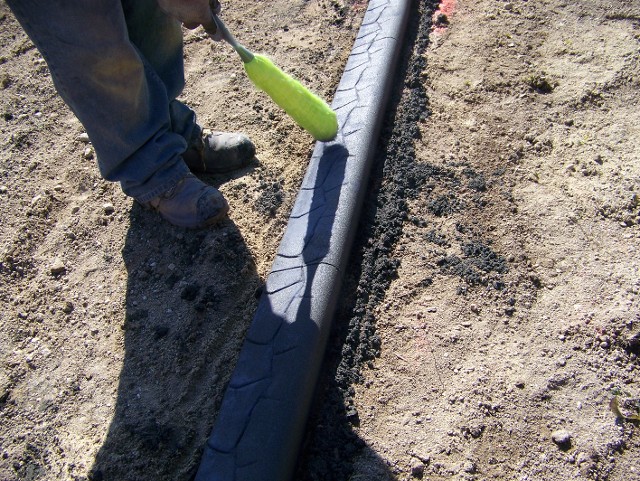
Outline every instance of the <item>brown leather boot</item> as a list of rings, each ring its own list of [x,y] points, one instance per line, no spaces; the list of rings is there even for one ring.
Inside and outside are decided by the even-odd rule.
[[[163,218],[175,226],[189,228],[199,228],[212,225],[224,219],[229,210],[228,204],[220,192],[215,188],[202,182],[192,174],[188,174],[169,190],[147,202],[139,202],[144,207],[158,211]]]
[[[200,135],[195,135],[194,141],[183,155],[183,159],[191,171],[197,173],[219,174],[226,173],[242,168],[248,165],[255,155],[255,147],[249,138],[242,133],[210,132],[201,131]]]

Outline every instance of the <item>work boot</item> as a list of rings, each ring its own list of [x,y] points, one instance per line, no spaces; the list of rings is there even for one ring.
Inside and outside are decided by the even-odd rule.
[[[255,154],[255,147],[248,137],[239,133],[215,132],[205,132],[198,128],[191,144],[183,155],[184,160],[191,171],[197,173],[218,174],[230,172],[247,166]]]
[[[189,228],[199,228],[215,224],[224,218],[229,210],[228,204],[220,192],[215,188],[202,182],[192,174],[188,174],[169,190],[147,202],[140,202],[145,207],[158,211],[163,218],[175,226]]]

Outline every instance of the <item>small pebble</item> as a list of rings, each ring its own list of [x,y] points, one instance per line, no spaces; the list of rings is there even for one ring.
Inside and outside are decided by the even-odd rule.
[[[420,479],[424,476],[425,467],[423,463],[421,462],[415,462],[411,468],[411,473],[412,477]]]
[[[571,440],[571,435],[566,429],[560,429],[553,432],[551,436],[553,442],[559,446],[566,446],[570,444]]]
[[[1,185],[0,188],[0,194],[6,194],[8,190],[7,186],[3,185]]]
[[[472,461],[468,461],[464,463],[462,470],[466,473],[472,474],[476,472],[476,465]]]
[[[51,275],[56,276],[62,274],[66,271],[66,268],[63,262],[59,259],[55,259],[51,265],[50,267],[50,271]]]
[[[90,142],[89,137],[87,133],[82,133],[78,135],[77,140],[84,143],[88,143]]]
[[[102,207],[104,212],[106,215],[110,215],[114,213],[115,209],[114,205],[111,203],[104,203]]]
[[[72,303],[68,301],[66,301],[63,306],[62,309],[62,310],[65,314],[69,314],[74,311],[74,307]]]
[[[94,155],[94,152],[92,148],[91,147],[87,147],[84,151],[83,154],[83,158],[89,160],[93,159]]]

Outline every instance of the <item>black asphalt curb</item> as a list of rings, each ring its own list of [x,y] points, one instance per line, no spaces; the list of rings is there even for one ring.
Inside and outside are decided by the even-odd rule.
[[[411,7],[411,0],[371,0],[332,104],[338,116],[339,129],[337,138],[333,142],[317,143],[260,301],[223,400],[213,431],[206,445],[195,481],[288,481],[293,473],[334,313],[366,190],[368,178],[393,82]]]

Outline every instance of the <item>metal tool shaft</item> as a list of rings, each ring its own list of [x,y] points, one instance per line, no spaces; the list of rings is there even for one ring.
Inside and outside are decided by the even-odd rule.
[[[244,63],[250,62],[254,59],[254,55],[247,49],[237,41],[222,21],[217,15],[212,13],[212,17],[218,31],[221,35],[223,39],[233,47],[239,55]]]

